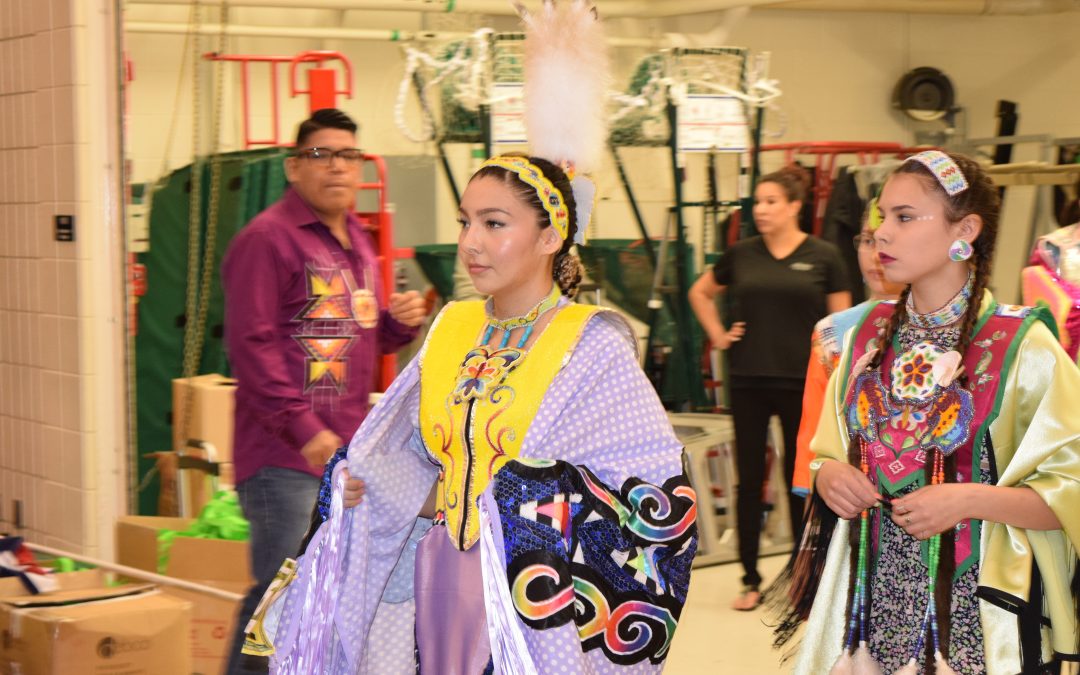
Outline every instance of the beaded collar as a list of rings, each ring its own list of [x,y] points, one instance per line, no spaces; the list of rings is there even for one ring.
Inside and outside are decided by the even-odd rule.
[[[494,330],[498,329],[505,332],[499,349],[505,348],[508,344],[511,331],[517,328],[524,327],[525,331],[517,347],[522,348],[531,335],[535,322],[545,313],[557,305],[562,294],[557,285],[553,285],[551,291],[538,303],[524,315],[505,319],[498,319],[493,316],[493,298],[487,301],[485,307],[487,315],[487,327],[481,344],[488,344]]]
[[[907,300],[907,319],[914,327],[924,329],[934,329],[948,326],[960,320],[963,316],[967,309],[969,300],[972,294],[974,282],[974,272],[969,271],[968,280],[956,295],[941,308],[921,315],[915,310],[913,297],[909,294]]]

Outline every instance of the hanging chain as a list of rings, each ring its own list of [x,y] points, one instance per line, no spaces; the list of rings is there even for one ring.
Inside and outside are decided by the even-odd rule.
[[[196,375],[200,366],[205,342],[206,321],[210,303],[210,288],[214,272],[220,198],[221,158],[217,151],[220,143],[221,121],[223,105],[223,61],[214,60],[213,103],[209,159],[210,165],[210,185],[205,236],[205,240],[200,248],[202,174],[206,159],[200,152],[200,102],[202,53],[201,46],[201,2],[195,0],[193,10],[195,17],[193,28],[195,35],[192,41],[192,93],[193,109],[192,134],[193,160],[190,181],[188,259],[182,377],[189,380],[180,418],[174,422],[181,431],[180,437],[183,442],[189,440],[195,389],[190,385],[190,379]],[[226,44],[227,0],[222,0],[219,6],[219,31],[217,37],[216,54],[224,53]]]

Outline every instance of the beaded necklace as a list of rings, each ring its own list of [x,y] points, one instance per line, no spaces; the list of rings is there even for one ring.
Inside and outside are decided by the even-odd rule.
[[[910,294],[907,299],[907,320],[898,328],[897,335],[901,353],[909,350],[921,342],[930,342],[945,351],[953,349],[959,342],[963,316],[967,310],[973,290],[974,280],[973,274],[969,273],[966,283],[952,299],[942,307],[929,313],[921,314],[915,310],[913,298]]]
[[[545,313],[556,306],[562,295],[560,289],[553,284],[551,292],[525,314],[520,316],[506,319],[498,319],[493,316],[493,299],[489,299],[486,304],[487,320],[487,327],[483,335],[482,344],[488,344],[495,329],[503,330],[503,335],[498,349],[505,349],[508,345],[511,333],[516,328],[525,327],[521,338],[516,345],[518,349],[523,349],[533,331],[536,321]]]
[[[923,314],[918,313],[915,309],[913,296],[909,294],[907,300],[906,308],[909,322],[918,328],[927,329],[939,328],[950,325],[963,317],[973,290],[974,280],[974,273],[971,270],[964,285],[952,299],[939,309]]]

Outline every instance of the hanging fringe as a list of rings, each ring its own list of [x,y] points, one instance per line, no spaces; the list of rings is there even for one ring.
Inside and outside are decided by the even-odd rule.
[[[855,675],[884,675],[881,667],[873,657],[865,641],[859,643],[859,646],[852,657],[853,667],[853,671]]]
[[[950,667],[940,651],[936,651],[934,657],[935,675],[956,675],[956,671]]]
[[[829,544],[837,523],[837,517],[817,494],[813,494],[810,498],[803,520],[803,537],[798,547],[792,554],[786,566],[764,592],[769,626],[774,628],[774,648],[780,649],[787,646],[800,624],[808,618],[825,568]],[[784,661],[797,650],[793,648],[790,653],[785,654]]]
[[[1074,606],[1076,612],[1077,622],[1080,623],[1080,558],[1075,563],[1072,585],[1072,591]]]
[[[855,675],[853,656],[848,651],[844,650],[833,666],[829,671],[829,675]]]

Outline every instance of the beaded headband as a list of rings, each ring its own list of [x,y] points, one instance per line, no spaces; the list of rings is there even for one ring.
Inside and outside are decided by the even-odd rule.
[[[563,195],[543,173],[539,167],[533,164],[523,157],[513,156],[496,156],[485,161],[481,167],[496,166],[515,173],[520,179],[535,190],[553,226],[563,241],[567,239],[569,228],[569,213]],[[577,231],[581,232],[583,228],[579,227]]]
[[[925,166],[934,176],[937,181],[949,196],[953,196],[967,189],[969,185],[961,169],[953,159],[943,152],[936,150],[929,150],[910,156],[905,161],[916,161]]]

